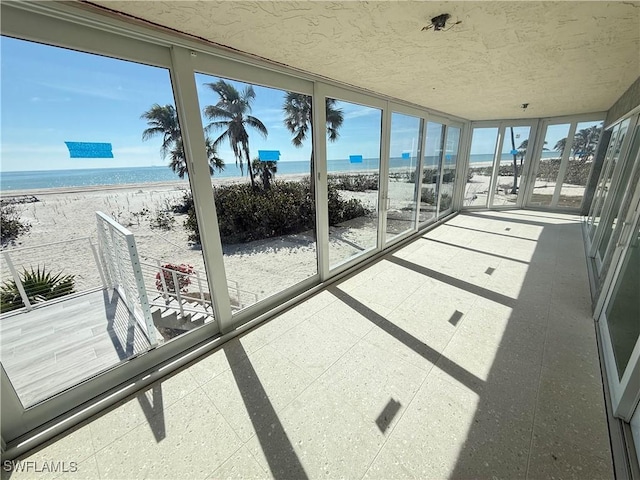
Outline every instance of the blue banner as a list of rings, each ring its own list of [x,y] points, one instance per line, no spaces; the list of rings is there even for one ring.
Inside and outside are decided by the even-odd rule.
[[[363,163],[363,156],[361,155],[350,155],[349,158],[350,163]]]
[[[64,142],[69,150],[70,158],[114,158],[112,151],[112,143],[80,142]]]
[[[280,155],[280,151],[274,150],[258,150],[259,160],[262,162],[272,161],[276,162],[279,161]]]
[[[410,156],[410,152],[402,152],[402,159],[408,159],[412,158]]]

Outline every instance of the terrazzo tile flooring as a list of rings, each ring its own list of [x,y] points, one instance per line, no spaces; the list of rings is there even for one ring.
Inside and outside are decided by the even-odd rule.
[[[61,475],[72,478],[328,479],[587,478],[613,478],[602,387],[579,219],[575,216],[527,211],[469,213],[460,215],[384,258],[210,354],[24,458],[31,461],[78,461],[78,472]],[[35,475],[16,472],[10,478],[31,478]],[[34,478],[56,477],[42,474]]]

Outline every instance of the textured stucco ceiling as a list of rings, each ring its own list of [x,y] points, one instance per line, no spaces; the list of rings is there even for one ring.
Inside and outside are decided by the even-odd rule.
[[[373,2],[173,1],[97,1],[92,3],[300,69],[472,120],[551,116],[607,110],[640,74],[640,2],[519,2],[414,2]],[[442,13],[451,13],[451,21],[463,21],[448,31],[421,31],[431,18]],[[519,106],[523,103],[531,104],[525,113]]]

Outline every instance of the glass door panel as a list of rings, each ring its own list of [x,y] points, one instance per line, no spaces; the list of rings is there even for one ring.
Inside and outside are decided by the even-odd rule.
[[[498,139],[499,127],[482,127],[473,129],[470,153],[469,168],[469,173],[467,178],[463,205],[466,207],[487,207],[491,181],[493,173],[493,166]]]
[[[572,144],[569,158],[557,203],[559,207],[579,208],[581,206],[585,189],[592,167],[598,142],[602,131],[603,121],[597,122],[582,122],[577,124],[576,130]]]
[[[446,130],[446,137],[442,176],[438,207],[438,218],[447,213],[452,207],[457,160],[461,130],[459,127],[448,126]]]
[[[596,206],[602,198],[602,185],[608,169],[610,167],[611,159],[616,144],[617,138],[620,128],[620,124],[616,124],[609,138],[609,142],[598,181],[590,209],[589,215],[587,219],[587,224],[590,237],[592,239],[595,232],[595,228],[591,228],[593,224],[593,216],[596,209]]]
[[[516,205],[521,186],[519,182],[524,166],[524,160],[528,146],[529,135],[531,127],[527,126],[505,126],[501,151],[498,161],[495,166],[495,178],[491,206],[495,206]]]
[[[640,292],[640,256],[640,229],[637,224],[632,234],[633,236],[622,263],[622,268],[615,283],[612,293],[604,312],[604,318],[608,327],[618,380],[621,380],[628,366],[633,353],[638,346],[638,340],[640,336],[640,302],[638,298],[638,292]]]
[[[203,326],[217,331],[201,250],[191,249],[184,223],[187,216],[184,208],[191,191],[169,71],[161,68],[2,36],[2,162],[1,189],[3,193],[3,217],[1,272],[3,281],[0,310],[0,360],[24,407],[31,407],[169,341]],[[12,229],[5,229],[5,216],[10,217]],[[46,70],[46,81],[31,81],[42,76]]]
[[[640,326],[640,302],[638,295],[640,288],[640,186],[635,185],[631,205],[622,225],[622,231],[616,243],[616,250],[603,292],[599,297],[596,307],[596,313],[599,317],[599,327],[602,334],[604,358],[609,380],[614,414],[626,421],[630,419],[636,406],[640,390]]]
[[[638,153],[640,146],[640,126],[636,127],[631,148],[624,162],[620,177],[620,183],[613,193],[612,202],[607,218],[599,225],[602,231],[597,250],[597,254],[602,261],[596,263],[605,267],[600,269],[599,276],[602,278],[606,273],[606,267],[612,254],[620,234],[621,226],[624,225],[617,220],[620,218],[626,218],[634,190],[640,181],[640,162],[638,159]]]
[[[590,235],[592,239],[597,231],[603,208],[607,200],[616,169],[617,164],[629,124],[630,118],[621,123],[616,139],[612,143],[611,155],[601,174],[598,190],[594,199],[594,205],[591,217]]]
[[[214,196],[232,310],[235,313],[268,297],[288,289],[317,273],[315,207],[309,181],[312,161],[310,126],[311,96],[197,73],[195,79],[210,154],[223,163],[224,169],[213,176]],[[198,225],[189,225],[192,229],[190,238],[196,246],[199,242]]]
[[[375,108],[339,100],[329,99],[335,110],[342,113],[344,120],[340,127],[339,136],[333,139],[329,137],[327,143],[327,153],[329,228],[329,260],[330,268],[334,268],[341,264],[376,248],[378,233],[378,199],[381,141],[382,110]]]
[[[436,219],[437,210],[437,203],[441,173],[441,167],[444,139],[444,125],[434,122],[427,122],[427,128],[422,175],[422,183],[420,201],[419,223],[425,223]]]
[[[386,242],[415,228],[416,217],[418,173],[417,168],[421,145],[421,130],[422,122],[420,118],[393,112],[391,119],[390,146],[389,151],[388,198],[388,207],[386,213]]]
[[[538,163],[533,190],[529,204],[533,206],[551,206],[561,165],[562,158],[567,144],[567,139],[571,124],[547,125],[543,147]]]

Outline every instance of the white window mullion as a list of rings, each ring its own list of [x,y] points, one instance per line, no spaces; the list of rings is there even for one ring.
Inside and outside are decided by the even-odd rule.
[[[378,249],[384,248],[386,240],[387,212],[389,205],[388,185],[389,175],[389,155],[390,141],[391,119],[391,108],[388,101],[387,104],[383,110],[381,130],[380,155],[379,185],[378,210],[378,238],[377,243]]]
[[[326,281],[329,277],[329,226],[328,203],[327,168],[327,157],[326,110],[327,86],[317,81],[314,85],[312,109],[313,118],[312,127],[312,134],[315,168],[315,178],[310,178],[310,182],[315,182],[316,235],[317,239],[316,246],[318,266],[321,281]]]
[[[172,60],[173,66],[171,72],[177,109],[180,123],[186,158],[189,163],[189,176],[202,246],[202,250],[216,321],[221,333],[226,333],[233,330],[232,315],[221,241],[207,156],[199,102],[191,59],[196,53],[180,47],[172,47]]]

